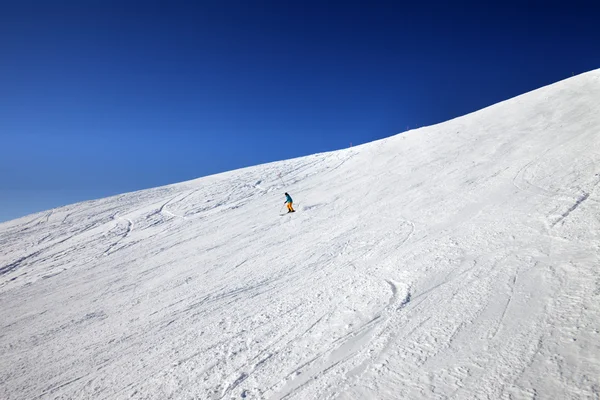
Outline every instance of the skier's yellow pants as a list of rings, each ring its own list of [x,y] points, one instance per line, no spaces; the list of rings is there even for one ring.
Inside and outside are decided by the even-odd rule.
[[[293,212],[294,210],[292,206],[292,204],[293,203],[289,202],[285,204],[287,204],[287,207],[289,212]]]

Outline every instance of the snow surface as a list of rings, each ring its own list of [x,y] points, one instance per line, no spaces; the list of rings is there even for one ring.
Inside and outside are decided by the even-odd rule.
[[[0,224],[0,399],[599,399],[600,391],[600,70],[595,70],[450,121],[353,148],[253,167],[177,184],[64,207]],[[284,191],[291,192],[298,212],[284,216]]]

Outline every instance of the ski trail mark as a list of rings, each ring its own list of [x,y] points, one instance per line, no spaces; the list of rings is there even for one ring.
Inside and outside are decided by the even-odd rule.
[[[201,189],[191,190],[189,193],[183,195],[179,194],[171,198],[163,204],[161,206],[158,211],[158,213],[171,217],[175,217],[179,218],[186,219],[185,217],[174,213],[168,210],[167,205],[177,202],[181,202]]]
[[[553,227],[562,221],[566,218],[581,205],[584,201],[588,199],[589,195],[589,193],[583,193],[570,208],[559,217],[551,226],[552,227]]]
[[[503,325],[506,315],[508,309],[510,305],[513,298],[518,272],[512,277],[511,282],[511,287],[509,296],[503,309],[502,314],[494,332],[491,336],[491,339],[495,339],[496,336],[499,332]]]
[[[172,213],[166,208],[168,204],[175,200],[178,196],[176,196],[170,199],[161,206],[158,211],[161,214],[168,215],[166,216],[172,217],[176,217],[178,216]]]
[[[286,383],[278,390],[273,398],[280,399],[285,399],[295,396],[301,390],[315,380],[344,364],[357,357],[363,357],[362,362],[371,360],[374,355],[369,353],[369,349],[373,349],[373,341],[379,341],[383,337],[387,337],[394,324],[398,318],[403,318],[398,311],[408,306],[411,300],[410,286],[405,288],[391,279],[385,279],[391,293],[387,304],[369,320],[363,323],[360,327],[333,341],[328,347],[297,367],[283,378]],[[321,316],[308,330],[322,320],[324,316]],[[272,385],[268,390],[274,390],[276,385]],[[402,291],[403,296],[399,296]]]
[[[176,202],[180,203],[202,189],[196,189],[194,190],[189,190],[189,193],[181,195],[177,195],[173,197],[166,202],[159,208],[158,213],[164,214],[171,217],[175,217],[180,218],[185,220],[187,216],[183,215],[179,215],[172,212],[168,210],[167,206]]]
[[[62,224],[64,224],[71,215],[71,213],[67,213],[61,223]]]
[[[24,256],[13,262],[0,268],[0,276],[7,274],[15,270],[24,262],[29,259],[38,255],[47,249],[42,249],[25,256]]]
[[[402,241],[400,242],[399,246],[401,246],[408,242],[409,240],[413,235],[415,231],[415,224],[411,221],[407,220],[403,221],[408,224],[410,224],[410,231]]]
[[[7,274],[17,269],[23,264],[56,246],[66,242],[72,239],[78,235],[91,229],[94,226],[90,226],[80,231],[58,241],[41,249],[37,250],[14,261],[4,266],[0,267],[0,276]],[[1,284],[0,283],[0,287],[7,283],[5,282]]]
[[[80,380],[84,378],[86,376],[80,376],[78,377],[70,380],[57,386],[48,388],[40,395],[35,398],[36,400],[39,399],[44,398],[45,396],[55,392],[62,388],[67,386]]]
[[[226,387],[221,396],[221,399],[224,399],[226,395],[236,388],[238,386],[249,377],[248,373],[242,372],[236,379],[236,380],[227,387]]]
[[[118,217],[119,219],[123,219],[127,222],[127,226],[125,231],[123,235],[115,242],[108,247],[103,254],[106,256],[112,254],[112,249],[116,246],[124,239],[130,234],[133,229],[133,224],[132,220],[128,218]],[[113,217],[113,218],[116,217],[116,213]]]

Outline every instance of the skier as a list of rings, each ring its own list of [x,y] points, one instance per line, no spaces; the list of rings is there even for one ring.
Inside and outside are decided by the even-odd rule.
[[[290,195],[286,192],[285,194],[286,198],[285,204],[287,204],[288,212],[288,213],[293,212],[295,212],[292,205],[293,201]]]

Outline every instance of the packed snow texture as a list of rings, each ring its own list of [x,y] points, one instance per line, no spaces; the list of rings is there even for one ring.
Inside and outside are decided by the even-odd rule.
[[[0,399],[591,399],[600,398],[600,73],[598,69],[450,121],[352,148],[233,171],[188,182],[67,206],[0,224]],[[283,215],[286,190],[294,197],[297,213]]]

